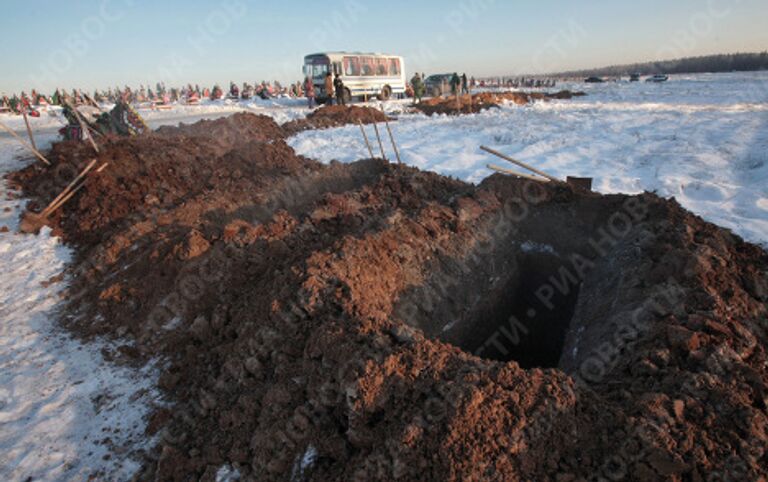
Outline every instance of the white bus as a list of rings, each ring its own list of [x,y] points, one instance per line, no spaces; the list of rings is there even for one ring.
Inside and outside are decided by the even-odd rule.
[[[304,60],[304,75],[312,77],[315,87],[318,100],[322,102],[334,96],[333,92],[325,92],[324,84],[326,73],[331,72],[334,77],[338,72],[345,86],[346,99],[362,96],[376,96],[382,100],[386,100],[395,95],[401,95],[405,93],[406,87],[406,79],[402,57],[382,54],[350,52],[326,52],[306,56]]]

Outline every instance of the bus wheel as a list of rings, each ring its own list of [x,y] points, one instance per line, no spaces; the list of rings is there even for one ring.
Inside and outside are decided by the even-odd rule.
[[[348,88],[345,88],[344,91],[343,97],[345,104],[350,104],[352,99],[351,92]]]
[[[390,99],[392,94],[392,90],[390,86],[388,85],[387,85],[382,88],[381,92],[378,96],[378,100],[385,101]]]

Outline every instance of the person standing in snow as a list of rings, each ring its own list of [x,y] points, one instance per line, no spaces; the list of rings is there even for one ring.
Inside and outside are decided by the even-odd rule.
[[[335,89],[337,105],[346,105],[345,94],[345,87],[341,78],[339,74],[336,74],[336,77],[334,81],[334,85]]]
[[[452,95],[458,95],[460,85],[461,81],[459,75],[456,73],[454,73],[450,81],[450,84]]]
[[[468,84],[468,80],[466,74],[467,73],[463,73],[461,77],[462,93],[463,94],[467,94],[469,93]]]
[[[334,84],[332,75],[329,71],[325,77],[324,84],[324,88],[327,98],[327,105],[333,105],[334,92],[335,92]]]
[[[305,89],[305,95],[308,100],[308,105],[309,109],[313,109],[315,106],[315,98],[316,96],[314,84],[312,78],[308,76],[305,80],[304,91]]]
[[[414,99],[414,103],[421,103],[421,101],[425,91],[425,87],[423,82],[421,78],[417,72],[412,79],[411,82],[413,90]]]

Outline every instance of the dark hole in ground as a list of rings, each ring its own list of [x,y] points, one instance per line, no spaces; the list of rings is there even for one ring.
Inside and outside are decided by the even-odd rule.
[[[579,284],[566,281],[560,285],[563,262],[559,256],[547,253],[528,253],[518,256],[517,273],[509,279],[504,288],[493,294],[487,309],[473,320],[474,329],[468,336],[455,340],[455,344],[465,351],[473,353],[484,358],[501,361],[516,361],[524,368],[553,368],[558,366],[567,334],[579,294]]]
[[[443,261],[439,272],[423,286],[418,287],[401,299],[400,314],[405,322],[422,330],[427,337],[438,339],[481,357],[499,361],[516,361],[524,368],[553,368],[558,366],[571,320],[574,314],[580,286],[577,280],[564,274],[567,270],[565,259],[547,245],[525,245],[505,248],[489,254],[469,265],[464,262],[456,265]],[[538,295],[543,286],[547,287]]]

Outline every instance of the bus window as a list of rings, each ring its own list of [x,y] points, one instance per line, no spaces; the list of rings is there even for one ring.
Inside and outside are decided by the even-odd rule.
[[[360,76],[360,59],[357,57],[344,57],[343,61],[344,69],[344,76]]]
[[[399,76],[401,75],[400,64],[400,60],[395,58],[389,60],[390,64],[389,73],[390,76]]]
[[[388,64],[386,59],[380,58],[376,60],[376,75],[379,76],[387,76],[388,74]]]
[[[329,72],[329,65],[327,64],[317,65],[317,63],[314,67],[314,71],[315,77],[319,77],[323,76],[327,73]]]
[[[361,57],[361,70],[363,76],[375,76],[375,59],[371,57]]]

